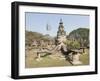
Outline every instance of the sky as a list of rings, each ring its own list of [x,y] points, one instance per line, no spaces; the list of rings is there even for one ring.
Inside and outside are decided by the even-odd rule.
[[[25,12],[25,26],[26,30],[36,32],[42,33],[43,35],[48,34],[51,36],[56,36],[57,34],[58,29],[59,25],[60,19],[62,19],[65,31],[66,31],[66,34],[68,34],[72,31],[79,28],[89,28],[89,15],[80,15],[76,14],[78,15],[72,14],[58,14],[44,13],[39,13],[29,12]],[[49,27],[50,29],[51,30],[47,30],[47,23]]]

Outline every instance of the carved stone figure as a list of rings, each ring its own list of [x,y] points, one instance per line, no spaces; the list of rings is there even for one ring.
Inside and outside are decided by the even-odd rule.
[[[56,38],[57,45],[64,43],[66,40],[66,31],[65,33],[63,23],[61,18],[60,20],[59,27],[57,33],[57,40]]]

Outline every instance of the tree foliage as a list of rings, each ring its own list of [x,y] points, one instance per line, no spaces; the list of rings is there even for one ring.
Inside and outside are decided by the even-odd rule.
[[[67,49],[75,49],[80,48],[80,44],[76,39],[75,41],[71,40],[67,40],[65,43],[67,47]]]
[[[52,38],[49,36],[41,34],[41,33],[29,31],[25,31],[25,44],[30,46],[34,40],[39,41],[43,40],[44,42],[47,41],[51,40]]]
[[[73,30],[73,31],[69,33],[68,39],[71,40],[79,42],[79,43],[81,47],[85,47],[89,46],[89,29],[87,28],[78,28],[80,29]]]

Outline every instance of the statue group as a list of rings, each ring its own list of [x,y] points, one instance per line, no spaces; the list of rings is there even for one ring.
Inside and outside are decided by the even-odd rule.
[[[80,55],[81,55],[79,51],[70,49],[70,50],[67,49],[67,45],[65,43],[67,39],[66,31],[65,31],[62,19],[60,19],[59,25],[56,38],[55,40],[55,44],[49,41],[48,43],[47,41],[47,45],[46,42],[42,41],[41,40],[41,44],[38,45],[43,45],[45,46],[41,46],[41,48],[43,48],[43,49],[37,52],[37,59],[35,60],[40,61],[41,59],[41,54],[43,53],[47,53],[54,54],[54,51],[61,52],[60,55],[61,53],[63,57],[64,55],[64,58],[68,60],[68,62],[69,60],[72,65],[82,64],[82,62],[80,60]],[[46,47],[48,49],[46,51],[43,47]],[[36,41],[32,44],[35,45],[36,45]],[[53,48],[52,46],[53,44]],[[49,47],[50,46],[52,47]],[[51,48],[53,49],[50,49]],[[46,44],[46,46],[45,45]]]
[[[60,20],[59,27],[58,29],[56,41],[57,41],[56,44],[57,42],[57,46],[59,50],[63,50],[65,52],[61,52],[66,54],[64,55],[66,55],[69,57],[69,61],[74,65],[78,64],[82,64],[82,62],[80,60],[80,53],[77,51],[73,50],[72,53],[68,54],[69,49],[68,51],[66,44],[65,46],[64,41],[65,43],[67,39],[66,32],[64,29],[63,23],[61,18]]]

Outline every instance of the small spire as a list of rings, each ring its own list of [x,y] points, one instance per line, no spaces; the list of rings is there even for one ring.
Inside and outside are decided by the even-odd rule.
[[[61,17],[60,22],[62,22],[62,18]]]
[[[63,24],[62,19],[61,17],[60,22],[60,24]]]
[[[49,24],[47,22],[46,29],[48,31],[50,31],[51,28]]]

